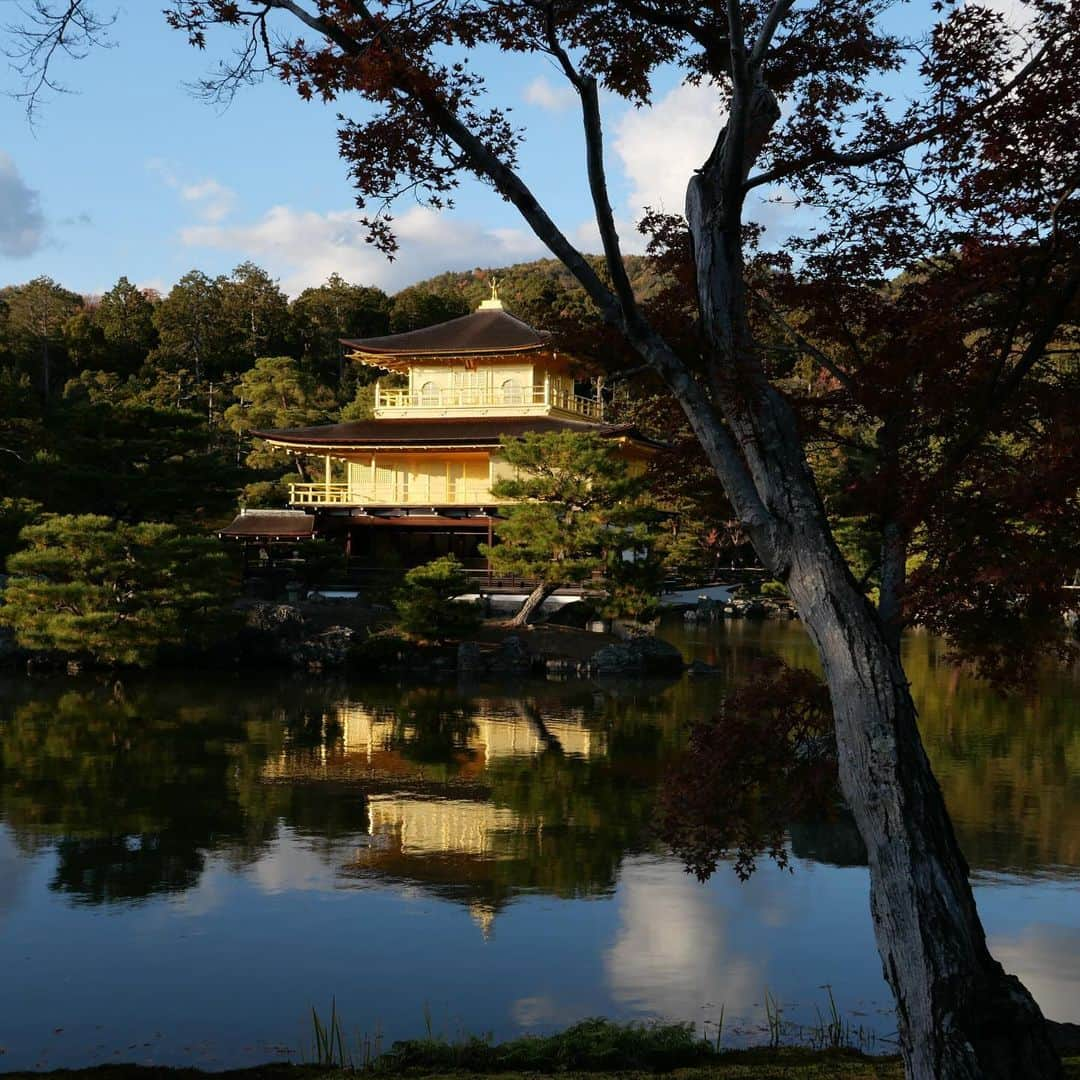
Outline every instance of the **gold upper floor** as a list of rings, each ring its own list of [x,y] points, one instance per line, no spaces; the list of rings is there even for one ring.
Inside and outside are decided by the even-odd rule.
[[[598,401],[576,394],[574,380],[567,374],[553,370],[540,357],[514,361],[465,364],[413,364],[407,371],[407,385],[390,387],[376,382],[374,412],[375,419],[522,416],[560,414],[596,420],[603,419],[603,406]]]

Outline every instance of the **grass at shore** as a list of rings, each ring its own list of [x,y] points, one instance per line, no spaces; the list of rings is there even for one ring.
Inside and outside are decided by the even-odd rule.
[[[210,1073],[194,1068],[169,1068],[143,1065],[111,1064],[79,1070],[0,1073],[3,1080],[206,1080],[354,1080],[365,1075],[373,1080],[436,1080],[526,1080],[540,1076],[594,1080],[642,1080],[659,1075],[684,1080],[903,1080],[902,1065],[897,1057],[867,1056],[837,1040],[818,1044],[826,1049],[776,1045],[747,1049],[719,1050],[696,1035],[689,1024],[620,1024],[598,1018],[588,1019],[552,1035],[523,1037],[499,1043],[473,1036],[454,1041],[432,1037],[397,1042],[382,1054],[361,1039],[362,1058],[354,1058],[342,1036],[335,1010],[328,1024],[324,1025],[315,1016],[315,1064],[270,1063],[257,1067]],[[1080,1057],[1066,1060],[1066,1080],[1080,1080]]]
[[[781,1048],[723,1052],[707,1066],[675,1070],[665,1074],[675,1080],[903,1080],[903,1072],[898,1059],[865,1057],[851,1051],[814,1051]],[[317,1067],[273,1064],[262,1067],[218,1073],[208,1073],[193,1069],[169,1069],[146,1066],[111,1065],[76,1071],[59,1070],[47,1073],[3,1073],[4,1080],[41,1080],[45,1075],[53,1080],[330,1080],[355,1078],[358,1074]],[[565,1080],[648,1080],[655,1072],[618,1070],[614,1072],[567,1071],[558,1073]],[[403,1073],[381,1073],[385,1077],[396,1075],[416,1080],[437,1076],[440,1080],[473,1080],[477,1074],[464,1071],[432,1072],[411,1070]],[[486,1080],[521,1080],[539,1075],[535,1072],[508,1071],[485,1074]],[[1066,1060],[1065,1075],[1068,1080],[1080,1080],[1080,1057]]]

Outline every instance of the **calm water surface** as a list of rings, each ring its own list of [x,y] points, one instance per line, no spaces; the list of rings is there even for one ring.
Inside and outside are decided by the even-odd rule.
[[[714,708],[723,683],[490,685],[475,689],[400,689],[326,677],[247,677],[106,682],[18,679],[0,683],[0,1069],[76,1066],[119,1060],[226,1067],[310,1054],[310,1009],[335,1001],[348,1029],[397,1038],[435,1031],[510,1034],[551,1029],[590,1015],[711,1021],[724,1005],[728,1038],[746,1038],[763,1019],[759,1003],[768,987],[796,1023],[813,1021],[827,983],[851,1022],[884,1037],[894,1028],[873,942],[859,842],[842,826],[793,829],[794,874],[766,865],[744,886],[725,868],[702,887],[650,840],[655,786],[689,716]],[[926,740],[975,878],[979,904],[995,954],[1030,986],[1049,1016],[1080,1023],[1080,672],[1056,670],[1025,700],[1005,700],[951,668],[934,638],[912,636],[907,657]],[[740,624],[669,631],[684,651],[734,672],[765,648],[812,667],[809,642],[794,624]]]

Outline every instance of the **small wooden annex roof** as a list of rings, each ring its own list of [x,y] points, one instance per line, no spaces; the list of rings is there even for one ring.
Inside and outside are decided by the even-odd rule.
[[[362,363],[388,370],[397,370],[415,361],[467,357],[475,358],[533,351],[551,347],[551,336],[548,332],[538,331],[501,308],[491,307],[429,327],[397,334],[363,339],[342,339],[341,343],[352,358]]]
[[[428,447],[498,447],[502,436],[521,437],[528,433],[544,433],[556,431],[590,432],[604,438],[625,438],[647,448],[662,449],[665,445],[646,436],[629,424],[608,424],[550,416],[517,418],[489,417],[386,419],[358,421],[293,429],[263,430],[251,431],[252,435],[284,448],[303,451],[323,452],[328,449],[359,450]]]
[[[219,532],[220,537],[234,539],[289,540],[309,539],[314,535],[315,520],[312,515],[300,511],[284,510],[242,510],[240,514],[224,529]]]

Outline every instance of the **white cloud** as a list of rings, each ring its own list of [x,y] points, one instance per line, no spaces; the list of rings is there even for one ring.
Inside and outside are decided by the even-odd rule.
[[[45,219],[40,207],[39,193],[25,183],[11,156],[0,150],[0,255],[11,257],[27,257],[39,250],[43,244],[45,231]]]
[[[221,221],[229,215],[235,205],[236,195],[233,190],[212,179],[208,179],[198,183],[182,186],[180,190],[181,196],[186,202],[195,204],[201,217],[208,222],[215,223]]]
[[[682,213],[687,185],[694,168],[699,168],[710,152],[723,122],[722,101],[716,89],[703,84],[699,86],[679,85],[649,107],[627,111],[616,121],[613,147],[632,186],[629,200],[631,212],[637,216],[645,205],[671,213]]]
[[[323,283],[334,271],[351,280],[392,290],[448,269],[494,265],[542,256],[543,246],[524,229],[486,227],[421,207],[412,208],[396,219],[395,226],[401,248],[392,264],[368,243],[355,211],[314,212],[276,205],[256,221],[245,224],[200,224],[181,229],[180,240],[188,247],[224,250],[259,261],[293,296],[306,287]]]
[[[532,80],[525,88],[523,93],[524,99],[527,103],[552,111],[562,111],[570,107],[574,103],[575,93],[569,86],[552,84],[546,76],[541,75]]]
[[[621,923],[617,938],[603,958],[613,998],[623,1010],[630,1008],[639,1014],[681,1020],[699,1017],[704,1004],[748,1004],[765,981],[760,959],[740,950],[737,942],[727,939],[726,910],[716,903],[716,894],[700,885],[672,860],[631,859],[623,864],[619,893]]]

